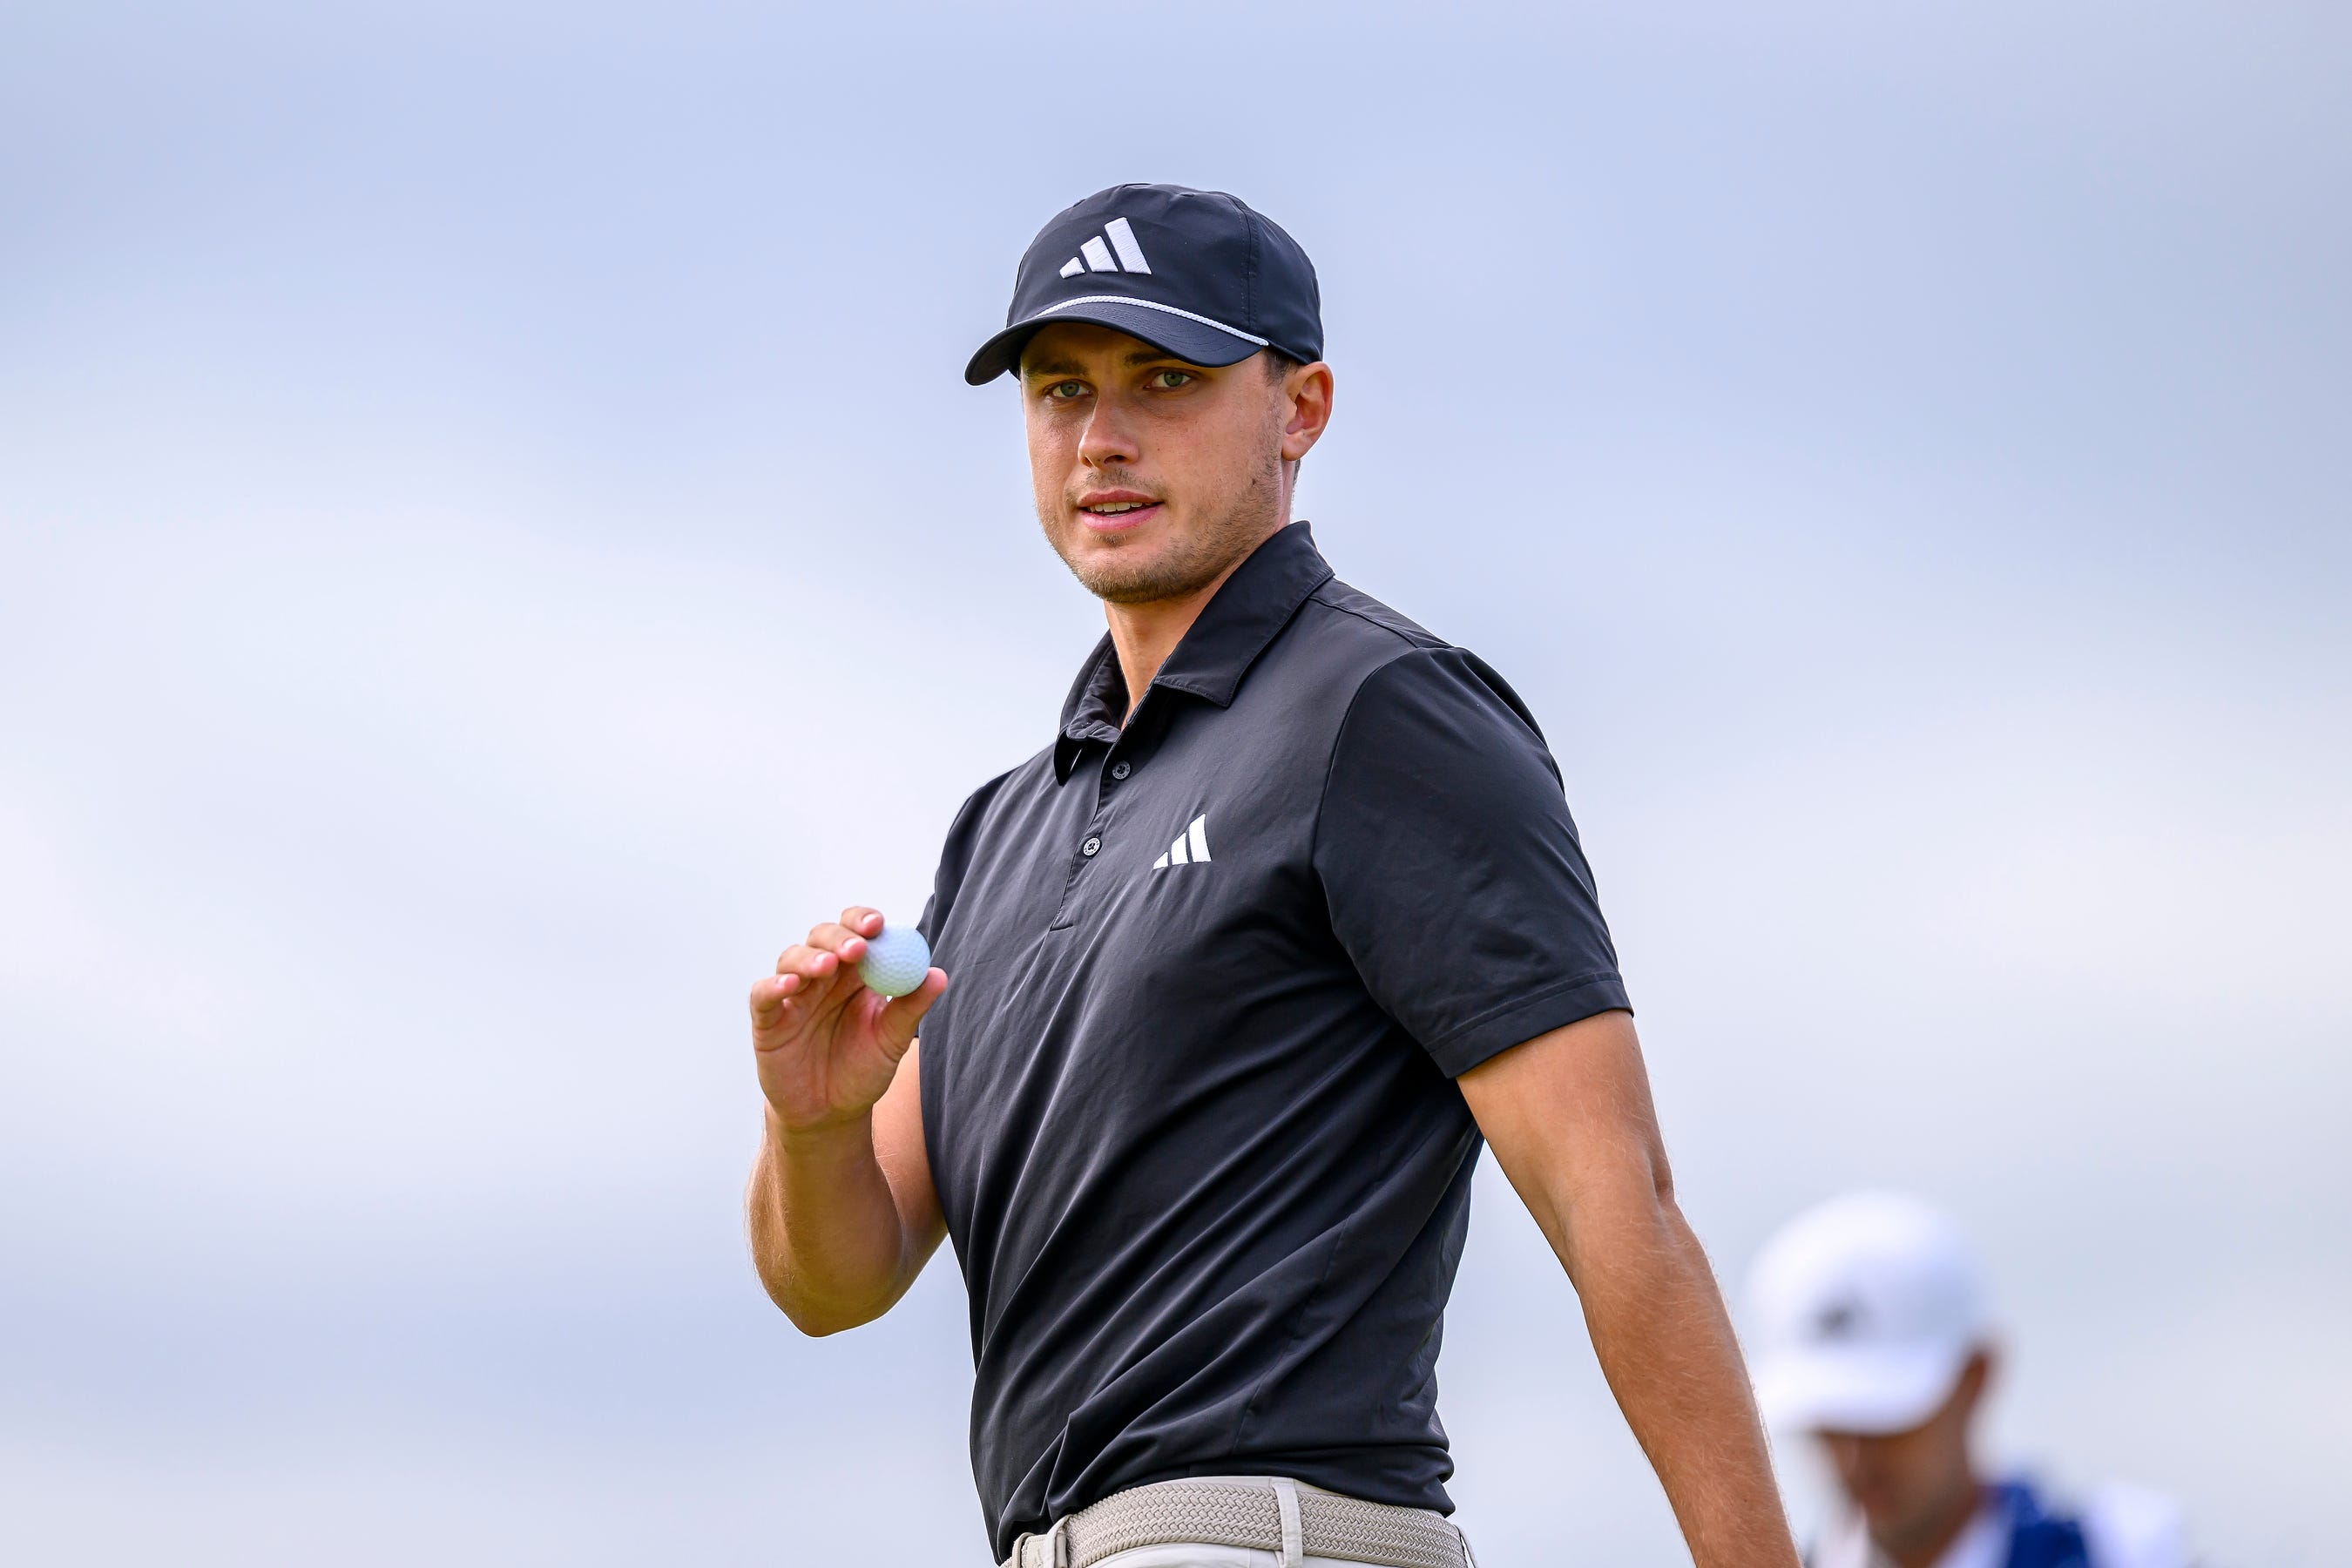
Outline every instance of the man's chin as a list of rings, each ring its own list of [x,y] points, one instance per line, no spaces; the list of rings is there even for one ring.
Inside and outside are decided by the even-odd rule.
[[[1107,568],[1097,566],[1090,569],[1072,568],[1083,586],[1096,597],[1107,603],[1126,605],[1144,605],[1180,597],[1202,585],[1149,572],[1138,572],[1122,566]]]
[[[1873,1537],[1883,1543],[1890,1540],[1906,1543],[1919,1532],[1920,1522],[1916,1508],[1906,1509],[1890,1500],[1875,1500],[1857,1505]]]
[[[1182,596],[1198,589],[1216,575],[1213,570],[1203,575],[1197,566],[1165,550],[1151,551],[1129,547],[1081,549],[1064,552],[1064,560],[1082,585],[1096,597],[1108,603],[1129,605],[1148,604]]]

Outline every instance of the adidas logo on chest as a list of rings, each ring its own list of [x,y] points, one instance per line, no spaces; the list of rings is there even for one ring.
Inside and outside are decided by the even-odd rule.
[[[1151,869],[1157,871],[1191,864],[1208,864],[1212,859],[1207,840],[1204,814],[1193,818],[1185,829],[1177,836],[1169,848],[1153,862]]]

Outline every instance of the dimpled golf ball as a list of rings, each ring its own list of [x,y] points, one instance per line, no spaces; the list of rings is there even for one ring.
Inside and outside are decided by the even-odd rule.
[[[921,933],[914,928],[887,925],[880,933],[868,941],[866,955],[858,963],[859,978],[866,987],[886,996],[896,997],[913,992],[922,984],[930,963],[929,949]]]

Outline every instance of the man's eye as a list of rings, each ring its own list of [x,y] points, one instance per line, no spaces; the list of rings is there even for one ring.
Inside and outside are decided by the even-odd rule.
[[[1047,389],[1047,395],[1052,398],[1062,399],[1074,398],[1084,395],[1085,387],[1083,383],[1075,380],[1055,384]]]
[[[1165,370],[1154,374],[1151,384],[1162,390],[1174,390],[1195,378],[1189,373],[1172,370]]]

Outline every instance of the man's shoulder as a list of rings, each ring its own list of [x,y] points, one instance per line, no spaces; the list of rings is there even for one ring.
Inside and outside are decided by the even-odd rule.
[[[1333,643],[1364,661],[1366,671],[1411,652],[1446,649],[1454,646],[1384,603],[1334,577],[1326,580],[1308,595],[1306,610],[1312,616],[1318,643]]]
[[[1008,807],[1017,810],[1013,803],[1034,799],[1055,778],[1054,748],[1048,745],[1021,763],[986,780],[967,795],[951,821],[943,844],[942,866],[961,866],[969,861],[978,843],[987,838]]]
[[[971,792],[959,808],[943,840],[934,880],[932,901],[926,914],[925,931],[937,944],[941,924],[974,867],[1003,853],[1005,844],[1019,837],[1017,832],[1008,832],[1007,811],[1018,811],[1013,803],[1039,796],[1038,782],[1053,780],[1052,748],[1048,747],[1015,766],[995,775]]]
[[[986,817],[992,806],[1007,796],[1020,794],[1025,785],[1054,777],[1055,747],[1047,745],[1020,763],[986,780],[970,793],[960,808],[950,829],[950,837]]]
[[[1252,667],[1241,688],[1246,705],[1256,710],[1261,723],[1273,715],[1271,734],[1265,742],[1307,766],[1328,758],[1352,721],[1360,728],[1368,710],[1385,710],[1428,696],[1433,689],[1451,686],[1450,667],[1476,664],[1475,657],[1378,599],[1336,578],[1327,578],[1306,595],[1293,616]],[[1450,690],[1438,696],[1441,702],[1481,698]]]
[[[1442,709],[1475,708],[1524,725],[1528,734],[1539,743],[1543,734],[1529,708],[1500,673],[1473,652],[1441,637],[1364,592],[1332,578],[1310,594],[1306,609],[1317,618],[1305,645],[1318,651],[1312,656],[1317,670],[1347,694],[1349,707],[1358,706],[1367,694],[1377,694],[1382,704],[1420,703]]]

